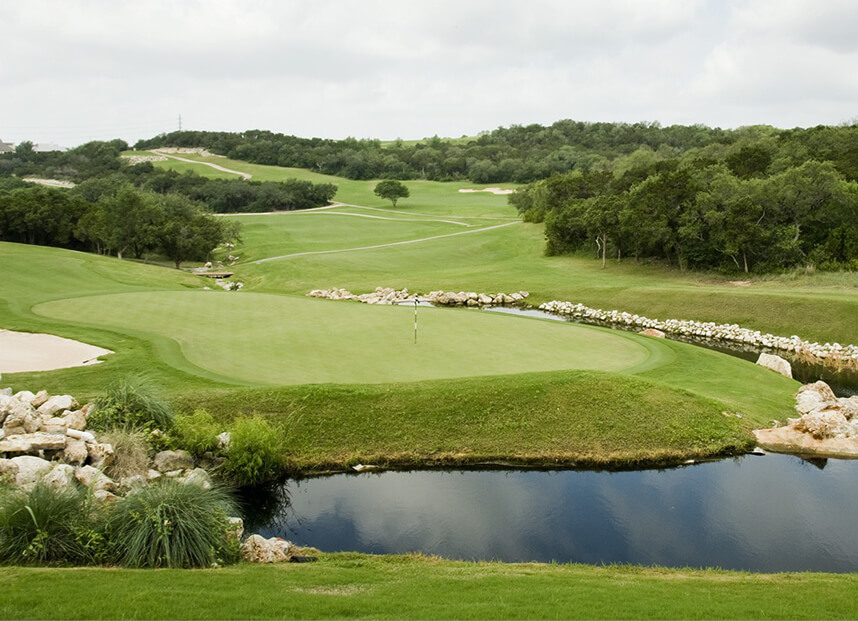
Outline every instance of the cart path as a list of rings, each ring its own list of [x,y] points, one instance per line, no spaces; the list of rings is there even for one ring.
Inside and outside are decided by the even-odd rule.
[[[211,167],[212,168],[224,172],[237,175],[246,180],[250,179],[253,176],[250,174],[226,168],[217,164],[184,158],[173,154],[164,152],[157,149],[153,149],[152,152],[162,156],[189,163],[202,165]]]

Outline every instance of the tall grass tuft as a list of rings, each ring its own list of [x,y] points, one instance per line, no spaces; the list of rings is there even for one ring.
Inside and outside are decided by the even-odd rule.
[[[115,454],[115,460],[105,469],[105,473],[112,478],[118,480],[136,475],[146,475],[149,467],[149,450],[146,433],[140,431],[115,428],[100,435],[100,441],[110,444],[114,448]]]
[[[84,490],[73,487],[55,489],[44,483],[39,483],[30,491],[0,487],[0,564],[88,564],[101,560],[105,549],[103,538],[94,520],[88,496]]]
[[[197,457],[201,457],[205,453],[209,451],[215,451],[219,445],[218,434],[223,430],[215,421],[214,417],[206,410],[199,409],[190,414],[181,414],[175,417],[172,434],[178,447],[187,450]]]
[[[139,568],[143,567],[166,568],[208,567],[214,565],[237,561],[237,542],[229,534],[228,515],[236,515],[234,502],[228,492],[220,488],[205,489],[200,486],[182,483],[169,479],[139,489],[115,504],[107,520],[107,531],[113,552],[113,560],[123,566]]]
[[[130,375],[110,384],[104,393],[94,401],[94,410],[88,418],[88,425],[97,430],[122,429],[129,430],[170,429],[173,422],[173,411],[168,402],[160,396],[154,384],[143,375]]]

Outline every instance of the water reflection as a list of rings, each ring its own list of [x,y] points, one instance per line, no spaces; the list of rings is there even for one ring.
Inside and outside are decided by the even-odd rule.
[[[267,536],[277,535],[328,551],[351,550],[375,553],[400,553],[416,551],[453,558],[606,563],[657,564],[671,566],[715,566],[756,571],[791,571],[810,570],[844,572],[858,570],[858,537],[854,520],[858,512],[858,461],[830,460],[824,470],[790,456],[771,455],[728,460],[663,471],[600,472],[586,471],[430,471],[343,475],[290,483],[291,504],[258,531]]]

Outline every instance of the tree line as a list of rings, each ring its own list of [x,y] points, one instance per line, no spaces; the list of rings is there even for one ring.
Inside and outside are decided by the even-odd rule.
[[[568,171],[612,170],[633,165],[641,149],[662,161],[691,154],[705,158],[739,150],[747,144],[759,144],[763,156],[797,165],[806,160],[830,161],[847,180],[858,180],[858,125],[822,126],[806,129],[781,130],[768,126],[753,126],[727,130],[700,125],[663,127],[656,123],[591,123],[562,119],[548,126],[537,125],[501,127],[473,138],[441,139],[436,136],[411,145],[398,140],[385,144],[379,140],[348,138],[344,140],[304,138],[261,130],[249,130],[241,133],[197,131],[172,132],[136,142],[137,150],[166,146],[199,147],[236,159],[262,164],[304,168],[323,173],[361,180],[380,178],[392,179],[469,180],[475,183],[530,182]]]
[[[594,251],[604,266],[610,258],[618,261],[625,257],[663,260],[681,269],[692,268],[751,273],[811,265],[823,269],[858,269],[858,183],[847,178],[835,162],[808,160],[794,166],[790,160],[774,161],[764,147],[749,144],[721,159],[694,157],[666,159],[640,158],[639,165],[620,169],[559,174],[528,185],[509,197],[527,222],[544,222],[548,254]]]
[[[209,259],[214,248],[223,243],[236,240],[239,233],[238,223],[211,215],[203,204],[179,193],[160,193],[139,189],[129,182],[108,177],[90,179],[71,189],[59,189],[26,183],[15,177],[0,178],[0,240],[59,247],[115,255],[120,259],[127,255],[146,260],[156,253],[166,256],[179,268],[182,262]]]
[[[234,179],[210,179],[191,172],[182,173],[156,167],[149,161],[130,166],[124,163],[120,155],[130,147],[123,140],[105,142],[90,142],[65,152],[34,152],[30,142],[19,143],[14,153],[0,155],[0,178],[35,176],[81,183],[91,179],[111,178],[132,183],[136,188],[161,194],[177,193],[207,205],[210,211],[217,213],[263,212],[312,208],[328,204],[337,191],[337,185],[292,179],[281,182],[263,182]]]

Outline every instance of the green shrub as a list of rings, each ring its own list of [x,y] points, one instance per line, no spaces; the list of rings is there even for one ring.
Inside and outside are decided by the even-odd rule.
[[[219,441],[217,436],[222,430],[208,411],[204,410],[197,410],[192,414],[179,415],[175,417],[172,431],[174,448],[186,449],[198,458],[208,451],[217,450]]]
[[[235,562],[238,556],[238,542],[231,534],[227,516],[236,514],[234,503],[229,493],[220,488],[205,489],[197,485],[180,483],[169,478],[138,489],[113,505],[106,527],[115,563],[129,567],[166,567],[173,568],[202,567]]]
[[[0,488],[0,564],[88,564],[102,560],[105,552],[104,538],[94,518],[88,496],[83,489],[69,487],[58,490],[40,482],[29,492],[18,489]]]
[[[173,421],[173,413],[169,403],[158,394],[154,385],[143,376],[135,375],[114,382],[108,386],[104,394],[94,401],[94,410],[88,417],[88,425],[96,430],[121,429],[131,430],[170,429]]]
[[[277,479],[283,471],[282,455],[283,451],[283,433],[269,424],[267,420],[257,414],[251,417],[237,419],[230,431],[230,439],[221,473],[224,478],[238,486],[248,486],[261,485]]]

